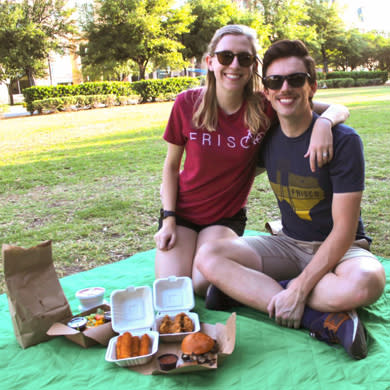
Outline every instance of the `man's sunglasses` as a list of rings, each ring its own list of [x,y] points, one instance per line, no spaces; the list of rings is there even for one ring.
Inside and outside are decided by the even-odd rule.
[[[263,83],[264,87],[268,89],[275,90],[281,89],[285,80],[288,82],[289,86],[296,88],[302,87],[305,83],[306,79],[310,79],[310,74],[306,73],[294,73],[285,76],[279,75],[272,75],[262,78]]]
[[[230,65],[233,61],[235,56],[236,56],[241,67],[248,67],[252,65],[255,61],[256,60],[256,56],[246,52],[242,52],[235,54],[231,51],[226,50],[224,51],[215,52],[216,57],[217,55],[218,62],[222,65],[226,66]]]

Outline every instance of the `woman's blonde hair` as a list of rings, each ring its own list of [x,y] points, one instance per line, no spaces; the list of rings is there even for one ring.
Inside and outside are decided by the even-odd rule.
[[[196,105],[196,109],[193,115],[193,123],[198,129],[203,127],[210,131],[216,131],[218,120],[218,105],[216,95],[216,79],[213,71],[207,71],[205,87],[200,95]],[[244,89],[244,98],[247,103],[245,114],[245,122],[252,134],[256,134],[261,128],[268,128],[270,122],[263,110],[264,100],[259,92],[261,84],[259,75],[254,70],[250,79]],[[226,25],[216,31],[208,47],[208,52],[204,55],[214,56],[216,48],[221,39],[226,35],[243,35],[247,37],[252,47],[252,54],[257,55],[257,47],[258,45],[256,32],[250,27],[242,25]]]

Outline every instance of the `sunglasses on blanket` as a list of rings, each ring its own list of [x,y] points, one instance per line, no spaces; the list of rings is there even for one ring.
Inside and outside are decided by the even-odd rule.
[[[310,73],[294,73],[292,74],[283,76],[281,75],[272,75],[264,77],[262,79],[264,87],[268,89],[275,90],[281,89],[285,80],[287,81],[290,87],[298,88],[304,86],[306,79],[310,79]]]
[[[256,60],[256,56],[246,52],[234,53],[232,51],[226,50],[224,51],[215,52],[216,57],[217,55],[218,62],[222,65],[226,66],[230,65],[233,61],[235,56],[236,56],[240,66],[244,67],[248,67],[252,65],[255,61]]]

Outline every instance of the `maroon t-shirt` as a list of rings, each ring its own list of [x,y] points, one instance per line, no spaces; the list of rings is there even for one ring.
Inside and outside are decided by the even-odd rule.
[[[175,102],[163,137],[167,142],[178,145],[185,146],[185,160],[183,169],[180,174],[176,213],[182,217],[200,225],[205,225],[226,217],[230,217],[237,213],[246,203],[249,192],[253,182],[259,146],[267,130],[261,129],[256,136],[252,135],[248,127],[244,125],[245,102],[235,114],[228,115],[222,110],[218,109],[218,125],[216,131],[210,132],[204,129],[196,129],[191,122],[196,101],[202,89],[191,89],[178,95]],[[273,119],[275,115],[270,105],[266,102],[266,114]]]

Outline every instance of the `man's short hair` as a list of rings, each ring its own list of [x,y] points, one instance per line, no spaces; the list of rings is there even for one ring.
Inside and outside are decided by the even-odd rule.
[[[307,48],[303,42],[299,40],[281,40],[272,44],[265,53],[263,58],[262,73],[264,78],[267,74],[267,70],[271,63],[276,60],[280,58],[295,57],[301,58],[305,65],[308,73],[310,74],[309,84],[313,85],[316,81],[316,74],[315,63],[314,59],[310,56]]]

